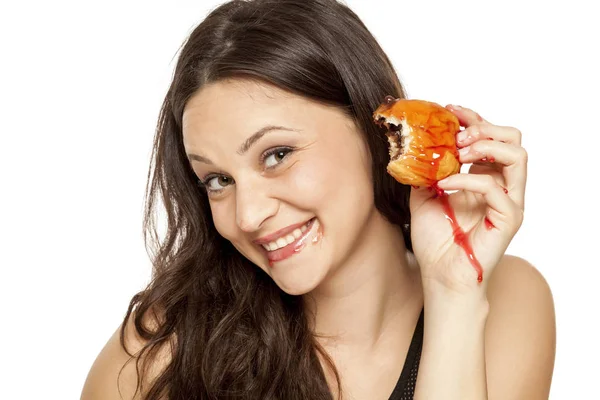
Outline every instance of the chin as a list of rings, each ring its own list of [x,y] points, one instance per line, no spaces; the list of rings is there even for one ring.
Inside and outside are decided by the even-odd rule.
[[[300,296],[311,292],[323,282],[329,269],[312,264],[312,266],[298,266],[298,269],[287,271],[278,271],[271,274],[272,279],[281,290],[290,295]]]
[[[261,246],[256,246],[259,254],[255,254],[253,262],[266,272],[273,280],[281,290],[291,295],[302,295],[312,291],[322,282],[330,269],[326,266],[331,265],[328,254],[323,226],[318,218],[313,218],[307,226],[307,230],[298,235],[297,239],[291,238],[287,245],[281,244],[279,248],[267,250]]]
[[[283,262],[261,267],[268,273],[278,287],[283,291],[290,295],[303,295],[312,291],[324,282],[330,271],[332,263],[327,254],[324,254],[326,249],[321,246],[311,246],[311,251],[304,254],[298,254]]]

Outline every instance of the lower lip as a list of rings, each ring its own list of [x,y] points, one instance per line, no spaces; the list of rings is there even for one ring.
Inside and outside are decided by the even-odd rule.
[[[314,226],[315,219],[313,218],[309,223],[306,230],[301,237],[297,239],[293,242],[279,249],[272,251],[268,251],[261,247],[266,253],[268,259],[271,266],[275,263],[286,259],[290,257],[295,254],[299,253],[305,246],[308,238],[311,234],[313,230]]]

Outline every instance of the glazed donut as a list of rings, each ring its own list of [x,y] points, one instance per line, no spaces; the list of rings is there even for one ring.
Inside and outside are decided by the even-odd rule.
[[[425,186],[432,186],[438,181],[446,177],[459,172],[461,166],[456,145],[455,134],[460,131],[460,124],[456,116],[448,110],[438,104],[429,101],[419,100],[396,99],[391,96],[386,96],[384,101],[373,114],[374,121],[378,126],[387,128],[386,135],[388,139],[390,160],[387,166],[387,172],[399,182],[416,187]]]

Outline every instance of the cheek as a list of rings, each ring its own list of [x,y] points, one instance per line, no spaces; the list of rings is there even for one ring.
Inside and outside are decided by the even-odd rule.
[[[311,208],[320,205],[323,201],[327,199],[328,189],[332,184],[332,180],[335,176],[335,171],[334,166],[327,162],[323,162],[323,160],[318,159],[309,161],[305,160],[300,161],[297,166],[289,176],[289,180],[285,186],[288,188],[288,197],[293,197],[295,203],[299,205],[305,205]]]
[[[349,207],[364,206],[368,205],[369,198],[372,197],[372,183],[370,177],[370,168],[359,147],[341,149],[337,147],[330,151],[324,151],[310,155],[310,160],[306,159],[299,161],[298,168],[294,168],[286,186],[296,199],[295,203],[300,205],[298,201],[303,201],[306,207],[314,209],[318,208],[345,209],[347,212]]]
[[[231,205],[229,199],[224,200],[226,201],[212,202],[210,206],[213,220],[217,232],[226,239],[231,240],[234,238],[236,226],[235,221],[235,205]]]

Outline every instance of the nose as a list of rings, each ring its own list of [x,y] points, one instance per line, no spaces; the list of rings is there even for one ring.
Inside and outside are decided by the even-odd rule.
[[[269,196],[268,187],[263,184],[243,184],[236,182],[236,222],[239,228],[245,232],[252,232],[258,230],[266,219],[276,214],[279,204],[277,200]]]

